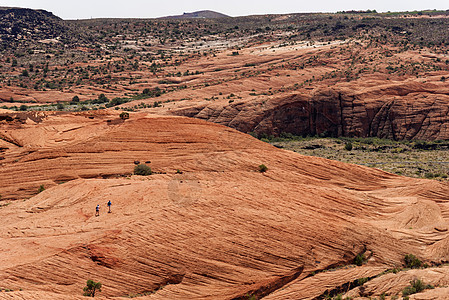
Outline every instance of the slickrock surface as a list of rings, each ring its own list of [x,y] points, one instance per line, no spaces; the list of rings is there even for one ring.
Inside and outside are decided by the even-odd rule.
[[[391,273],[374,279],[360,287],[355,288],[344,295],[344,297],[352,297],[358,300],[360,296],[378,296],[382,294],[397,295],[402,295],[402,291],[406,286],[410,286],[410,282],[417,279],[423,280],[425,284],[430,283],[437,285],[436,289],[430,289],[410,297],[412,299],[448,299],[449,296],[447,287],[449,284],[449,268],[447,266],[440,268],[435,268],[416,270],[409,270],[395,274]]]
[[[81,299],[82,289],[89,278],[104,284],[99,299],[145,294],[144,299],[244,299],[251,295],[273,299],[312,299],[362,277],[373,277],[387,269],[400,265],[405,254],[412,253],[426,261],[439,263],[448,260],[448,186],[440,182],[399,177],[379,170],[301,155],[276,148],[235,130],[196,119],[131,113],[129,120],[121,120],[117,113],[92,112],[74,114],[44,113],[12,115],[12,121],[1,120],[1,146],[0,192],[2,196],[0,211],[0,287],[14,292],[0,292],[0,299]],[[131,175],[136,161],[149,164],[155,174],[147,177]],[[435,271],[447,277],[447,267],[419,273],[426,282],[437,285],[440,277],[431,275]],[[365,253],[369,261],[361,267],[350,266],[358,253]],[[112,213],[106,213],[106,202],[112,200]],[[94,217],[96,204],[101,206],[100,217]],[[268,167],[266,174],[258,171],[260,163]],[[404,285],[410,276],[400,272]],[[37,195],[40,184],[46,189]],[[382,289],[373,287],[374,295]]]

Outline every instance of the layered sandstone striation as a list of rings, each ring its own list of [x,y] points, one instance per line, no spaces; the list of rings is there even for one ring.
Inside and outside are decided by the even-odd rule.
[[[1,231],[0,286],[15,291],[0,294],[0,299],[79,299],[87,278],[102,282],[104,290],[98,295],[107,298],[142,295],[142,299],[243,299],[251,295],[273,299],[312,299],[362,277],[373,277],[392,267],[399,266],[405,254],[412,253],[432,265],[448,260],[448,185],[436,181],[405,178],[374,169],[305,156],[279,149],[227,127],[189,118],[132,113],[127,121],[120,119],[118,113],[90,112],[73,114],[37,113],[2,121],[1,193],[3,201],[0,210]],[[136,161],[150,165],[154,174],[147,177],[131,175]],[[376,296],[385,291],[373,280],[363,293],[353,290],[353,295]],[[437,286],[440,278],[424,271],[416,275]],[[368,260],[362,267],[352,266],[353,259],[363,252]],[[106,202],[112,200],[112,214],[106,213]],[[94,217],[96,204],[101,204],[100,217]],[[268,172],[259,173],[259,164],[268,166]],[[414,274],[403,273],[401,285]],[[447,268],[435,268],[444,278]],[[46,189],[37,195],[40,184]],[[389,291],[397,292],[391,284]]]
[[[428,82],[424,80],[411,80],[391,82],[373,79],[365,82],[359,81],[348,83],[340,83],[327,87],[318,86],[311,91],[291,92],[280,96],[236,101],[231,103],[228,101],[204,102],[200,104],[186,105],[170,110],[174,114],[198,118],[229,126],[243,132],[253,132],[260,136],[267,135],[277,136],[287,133],[303,136],[312,135],[358,137],[375,137],[399,140],[430,140],[449,139],[449,88],[447,84],[438,81]]]

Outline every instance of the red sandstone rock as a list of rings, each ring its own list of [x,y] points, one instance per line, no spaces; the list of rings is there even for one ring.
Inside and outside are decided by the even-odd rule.
[[[162,117],[131,113],[129,120],[120,121],[118,113],[44,114],[34,122],[4,121],[1,126],[3,159],[0,171],[1,194],[10,204],[0,208],[0,287],[16,290],[11,293],[0,293],[0,299],[34,299],[52,297],[56,299],[78,299],[88,278],[103,283],[102,298],[151,293],[147,299],[238,299],[250,294],[271,299],[308,299],[322,294],[360,276],[371,276],[400,264],[405,254],[412,253],[429,262],[447,261],[448,185],[434,181],[405,178],[374,169],[305,156],[278,149],[232,129],[198,120],[179,117]],[[308,278],[314,272],[351,264],[355,256],[363,252],[371,253],[366,266],[322,273]],[[149,177],[131,176],[136,160],[148,162],[155,174]],[[267,173],[258,173],[258,165],[264,163],[268,168]],[[106,202],[112,200],[112,214],[106,213]],[[94,216],[97,203],[101,206],[99,218]],[[35,194],[42,183],[46,191]]]
[[[168,113],[198,118],[229,126],[244,132],[254,132],[258,134],[277,135],[284,133],[289,133],[297,135],[323,135],[357,137],[376,137],[400,140],[405,139],[430,140],[449,139],[448,119],[449,105],[449,88],[443,83],[430,83],[426,84],[411,80],[404,82],[386,83],[380,80],[374,87],[372,82],[366,83],[358,81],[338,84],[329,88],[318,87],[310,92],[293,93],[267,99],[253,100],[243,100],[232,103],[225,101],[210,103],[194,104],[190,106],[171,109]]]

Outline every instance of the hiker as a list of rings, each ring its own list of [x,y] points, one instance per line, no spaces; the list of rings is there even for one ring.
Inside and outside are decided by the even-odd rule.
[[[108,213],[111,213],[111,201],[109,200],[107,204],[109,210]]]
[[[100,206],[98,203],[96,207],[96,212],[95,216],[99,216]]]

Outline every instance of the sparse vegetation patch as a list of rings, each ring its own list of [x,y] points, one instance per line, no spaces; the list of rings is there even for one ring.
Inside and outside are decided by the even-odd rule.
[[[413,294],[419,293],[425,290],[426,289],[432,289],[435,287],[429,284],[425,284],[422,280],[418,279],[415,279],[410,282],[410,286],[407,286],[402,292],[402,296],[407,298],[403,298],[408,300],[408,296],[409,296]]]
[[[152,175],[152,171],[151,169],[148,165],[144,164],[139,164],[135,166],[134,170],[134,174],[136,175],[147,176]]]
[[[404,258],[404,264],[406,268],[417,269],[422,267],[423,265],[422,261],[412,254],[406,254]]]
[[[262,164],[257,168],[259,168],[259,172],[264,173],[268,171],[268,167],[266,165]]]
[[[263,141],[268,142],[278,147],[293,151],[305,155],[322,157],[328,159],[357,164],[380,169],[403,176],[432,179],[437,180],[447,180],[449,175],[449,141],[395,141],[386,139],[372,138],[344,138],[301,137],[282,133],[280,137],[275,137],[264,135],[258,137]],[[352,146],[352,150],[348,151],[347,149],[349,142]]]
[[[95,295],[97,292],[101,292],[102,284],[99,282],[95,282],[92,280],[87,280],[86,286],[83,289],[84,293],[83,294],[84,296],[95,297]]]

